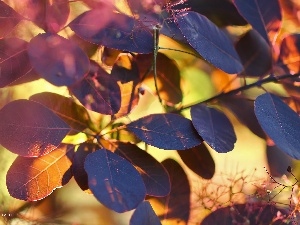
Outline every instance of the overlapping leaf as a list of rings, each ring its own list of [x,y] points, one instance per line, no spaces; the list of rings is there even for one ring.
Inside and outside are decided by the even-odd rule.
[[[130,219],[130,225],[161,225],[161,223],[159,219],[153,210],[150,203],[148,201],[144,201],[137,207]]]
[[[97,199],[105,206],[119,213],[131,210],[135,208],[144,200],[146,193],[145,185],[140,175],[133,165],[123,158],[105,149],[101,149],[87,156],[85,162],[84,167],[88,175],[89,187]]]
[[[71,98],[65,97],[61,95],[49,92],[43,92],[41,93],[35,94],[30,97],[30,100],[37,102],[45,106],[50,109],[63,120],[73,129],[76,131],[81,131],[87,128],[89,124],[90,119],[89,115],[87,111],[84,107],[81,106],[76,104]]]
[[[258,77],[266,75],[270,71],[272,67],[272,54],[270,46],[266,43],[262,37],[254,30],[250,30],[237,42],[235,46],[244,67],[243,75],[250,76],[256,76]]]
[[[255,114],[259,122],[263,129],[267,134],[275,143],[280,149],[290,156],[296,159],[300,159],[300,138],[299,140],[300,132],[300,119],[297,113],[296,113],[290,108],[278,97],[272,94],[266,93],[265,94],[258,96],[255,101]]]
[[[231,41],[227,35],[215,25],[205,17],[195,12],[185,12],[177,15],[178,24],[180,29],[185,36],[191,46],[206,60],[210,63],[224,71],[231,74],[242,72],[243,68],[238,55]]]
[[[70,87],[69,89],[84,106],[88,109],[101,113],[101,114],[112,115],[116,113],[120,110],[121,104],[121,93],[120,88],[116,80],[111,76],[104,70],[99,66],[94,63],[91,64],[91,69],[88,75],[84,77],[81,81]]]
[[[233,0],[233,2],[237,8],[239,12],[266,41],[268,43],[273,43],[281,26],[281,22],[282,18],[280,6],[278,0],[250,0],[246,2],[242,0]]]
[[[153,38],[151,32],[142,26],[140,28],[138,21],[133,18],[121,13],[114,13],[110,8],[104,7],[91,10],[84,13],[79,16],[69,24],[70,28],[79,36],[84,39],[91,42],[111,48],[127,51],[141,53],[148,53],[153,51]],[[101,18],[101,23],[99,23],[99,18]]]
[[[71,179],[72,175],[71,169],[72,161],[71,163],[72,156],[74,152],[74,146],[61,144],[57,149],[46,155],[36,158],[29,158],[18,156],[13,163],[7,173],[6,180],[7,189],[12,197],[26,201],[34,201],[42,199],[51,194],[53,190],[66,184]]]
[[[209,151],[203,142],[202,144],[187,150],[183,151],[177,151],[179,155],[185,164],[187,166],[194,172],[198,175],[205,179],[211,179],[213,176],[215,172],[215,163]]]
[[[19,79],[27,74],[31,72],[32,69],[27,52],[27,42],[23,40],[16,38],[5,38],[0,40],[0,65],[1,69],[0,74],[0,88],[8,85]],[[2,3],[0,2],[0,8]],[[1,22],[1,17],[0,20]]]
[[[22,156],[33,157],[44,155],[55,149],[70,130],[70,127],[51,110],[38,103],[32,101],[20,99],[11,102],[5,105],[0,111],[0,144],[4,147],[13,152]]]
[[[162,196],[166,196],[170,191],[170,183],[169,176],[167,172],[163,166],[153,157],[149,154],[135,145],[134,144],[118,142],[117,147],[115,152],[132,163],[132,164],[136,166],[142,177],[146,188],[147,195],[155,196],[159,197]]]
[[[225,153],[233,150],[236,140],[236,136],[232,125],[228,118],[220,111],[216,109],[208,107],[203,104],[196,104],[191,109],[191,115],[193,124],[199,134],[208,145],[216,151],[220,153]]]
[[[2,38],[4,37],[11,32],[16,25],[21,21],[22,17],[13,9],[5,3],[2,1],[0,1],[0,28],[1,26],[0,33],[0,38]]]
[[[177,150],[182,150],[194,147],[202,143],[202,139],[197,133],[190,120],[175,114],[168,113],[164,114],[152,114],[134,121],[127,125],[128,130],[134,133],[135,135],[146,143],[153,146],[164,149]]]
[[[36,36],[31,40],[28,46],[28,52],[31,64],[34,68],[41,76],[51,83],[57,86],[62,86],[64,85],[69,86],[79,80],[88,72],[89,68],[89,60],[85,53],[74,43],[56,34],[47,33],[43,33]]]

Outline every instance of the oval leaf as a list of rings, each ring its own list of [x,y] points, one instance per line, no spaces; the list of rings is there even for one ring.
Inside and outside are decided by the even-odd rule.
[[[215,172],[215,163],[209,151],[203,142],[202,144],[187,150],[183,151],[177,151],[179,155],[187,167],[188,167],[194,172],[200,176],[205,179],[211,179],[213,176]]]
[[[103,45],[107,47],[121,50],[126,51],[141,53],[148,53],[153,51],[153,39],[152,34],[150,30],[146,29],[142,26],[139,27],[139,22],[133,18],[121,13],[115,13],[109,8],[104,7],[91,10],[84,13],[79,16],[69,24],[70,28],[79,36],[84,39],[93,43]],[[101,23],[99,23],[99,18],[101,18]]]
[[[145,151],[133,144],[127,143],[118,142],[117,147],[115,152],[132,163],[137,168],[141,175],[143,179],[146,189],[148,195],[160,197],[158,196],[166,196],[170,191],[170,183],[169,176],[165,168],[153,157]]]
[[[130,225],[161,225],[161,223],[159,219],[155,213],[153,209],[148,201],[144,201],[138,206],[132,215],[130,219]]]
[[[300,120],[299,116],[278,97],[272,94],[266,93],[265,94],[258,96],[255,101],[255,114],[259,122],[263,129],[267,134],[275,143],[280,149],[293,158],[300,159],[300,128]]]
[[[169,113],[165,114],[152,114],[134,121],[127,125],[128,130],[134,133],[135,135],[146,143],[153,146],[164,149],[177,150],[182,150],[194,147],[202,143],[202,139],[197,133],[193,126],[191,121],[181,116],[174,114]]]
[[[86,76],[79,82],[69,88],[69,89],[84,106],[88,109],[101,113],[101,114],[112,115],[116,113],[120,110],[121,104],[121,93],[120,88],[116,80],[111,76],[103,69],[99,66],[94,63],[90,65],[91,67],[90,73]]]
[[[232,125],[228,118],[223,113],[216,109],[208,107],[203,104],[196,104],[191,109],[191,115],[193,124],[199,134],[208,145],[216,151],[220,153],[225,153],[231,151],[234,147],[236,140],[236,136]]]
[[[49,109],[38,103],[32,101],[20,99],[9,103],[0,110],[0,117],[1,121],[0,126],[0,144],[4,147],[13,152],[22,156],[33,157],[44,155],[56,149],[66,135],[70,131],[70,127],[54,113]]]
[[[275,41],[278,32],[281,26],[281,22],[282,18],[280,5],[278,0],[247,0],[246,5],[244,0],[233,0],[233,2],[237,8],[239,12],[249,23],[266,41],[268,43]]]
[[[71,159],[74,152],[74,146],[62,144],[58,148],[47,155],[42,156],[37,158],[29,158],[18,156],[13,163],[7,173],[6,180],[6,184],[9,192],[12,197],[26,201],[34,201],[42,199],[51,194],[54,189],[61,187],[66,184],[70,180],[72,176],[71,169],[72,164]]]
[[[0,1],[0,28],[1,26],[0,33],[0,39],[4,37],[11,32],[16,25],[21,21],[22,17],[12,8],[2,1]],[[3,58],[1,57],[0,57],[1,59]]]
[[[87,156],[85,162],[84,167],[88,175],[89,187],[97,199],[105,206],[119,213],[131,210],[137,207],[144,199],[146,194],[146,190],[142,179],[140,175],[133,165],[123,158],[105,149],[101,149]]]
[[[84,51],[79,48],[76,44],[56,34],[47,33],[43,33],[36,36],[31,40],[28,46],[28,52],[31,64],[38,73],[44,78],[51,83],[57,86],[69,86],[79,80],[88,72],[89,68],[89,60],[87,56]]]
[[[6,38],[0,40],[0,66],[1,70],[0,75],[0,88],[8,85],[19,79],[29,73],[32,69],[27,52],[27,42],[23,40],[16,38]],[[1,1],[0,6],[1,8]]]
[[[231,41],[227,35],[215,25],[205,17],[195,12],[185,12],[180,14],[177,17],[179,27],[187,39],[189,43],[202,57],[210,63],[224,71],[230,74],[238,73],[242,71],[243,67],[241,63],[238,55]]]

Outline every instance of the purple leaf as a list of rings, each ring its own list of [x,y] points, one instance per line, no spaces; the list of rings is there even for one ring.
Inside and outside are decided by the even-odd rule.
[[[300,128],[300,119],[298,115],[287,105],[278,97],[272,94],[266,93],[265,94],[258,96],[255,101],[255,114],[259,122],[263,129],[267,134],[275,143],[280,149],[293,158],[300,159]]]
[[[132,215],[130,219],[130,225],[161,225],[161,223],[159,219],[153,210],[153,209],[148,201],[143,201],[145,202],[141,202]]]
[[[125,51],[140,53],[148,53],[153,51],[153,39],[151,31],[147,29],[140,25],[138,21],[133,18],[121,13],[115,13],[110,9],[106,9],[106,7],[91,10],[84,13],[79,16],[69,24],[70,28],[79,36],[84,39],[93,43],[106,46],[106,47],[113,48]],[[101,18],[101,23],[99,23],[99,18]]]
[[[32,71],[32,69],[27,52],[27,42],[23,40],[16,38],[6,38],[0,40],[0,60],[1,58],[0,65],[1,70],[0,73],[0,88],[8,85],[28,74]],[[0,4],[1,6],[1,1]]]
[[[38,73],[44,78],[51,83],[57,86],[69,86],[73,84],[80,79],[88,72],[89,68],[89,60],[87,56],[84,51],[79,48],[75,43],[56,34],[44,33],[36,36],[31,40],[28,46],[28,52],[31,64]]]
[[[84,106],[88,109],[101,113],[101,114],[112,115],[118,112],[121,106],[121,93],[120,88],[116,80],[103,69],[95,63],[91,64],[91,69],[88,75],[84,77],[81,81],[68,88]]]
[[[49,109],[38,103],[32,101],[20,99],[11,102],[4,106],[0,111],[0,117],[1,121],[0,126],[0,144],[12,152],[22,156],[31,157],[35,157],[47,154],[53,150],[56,149],[66,135],[70,131],[70,127],[54,113]]]
[[[225,153],[231,151],[234,147],[236,140],[236,136],[232,125],[228,118],[220,111],[216,109],[208,107],[203,104],[196,104],[191,109],[191,115],[193,124],[199,134],[208,145],[216,151],[220,153]]]
[[[182,150],[194,147],[202,143],[202,139],[197,133],[193,126],[191,121],[181,116],[174,114],[169,113],[165,114],[152,114],[134,121],[127,125],[128,130],[134,133],[135,135],[146,143],[153,146],[164,149],[177,150]]]
[[[187,167],[188,167],[195,173],[201,177],[205,179],[211,179],[213,176],[215,172],[215,163],[209,151],[205,145],[204,143],[203,143],[199,145],[190,149],[189,149],[182,151],[177,151],[179,155]]]
[[[148,195],[160,197],[161,196],[166,196],[170,191],[170,183],[169,176],[165,168],[153,157],[145,151],[133,144],[127,143],[118,142],[118,145],[115,152],[116,153],[131,162],[140,172],[144,182],[146,189],[147,196]]]
[[[275,41],[278,32],[281,26],[281,22],[282,18],[280,5],[278,0],[246,0],[248,1],[240,0],[233,0],[233,2],[237,8],[239,12],[249,23],[266,41],[268,43]]]
[[[0,28],[1,26],[0,33],[0,38],[2,38],[4,37],[12,31],[13,29],[22,19],[21,15],[20,15],[12,8],[2,1],[0,1]],[[1,56],[0,58],[2,58]]]
[[[146,195],[146,188],[140,175],[133,165],[123,158],[105,149],[101,149],[88,155],[85,161],[84,167],[88,175],[89,187],[97,199],[105,206],[119,213],[131,210],[137,207],[144,199]]]
[[[242,72],[243,68],[238,55],[231,41],[227,35],[215,25],[205,17],[195,12],[185,12],[177,15],[178,24],[180,29],[185,36],[191,46],[206,60],[210,63],[224,71],[231,74]]]

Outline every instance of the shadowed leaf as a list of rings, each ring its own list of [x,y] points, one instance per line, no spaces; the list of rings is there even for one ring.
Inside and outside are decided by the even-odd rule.
[[[231,41],[227,35],[215,25],[205,17],[195,12],[183,12],[177,16],[178,24],[180,29],[185,36],[191,46],[206,60],[210,63],[224,71],[230,74],[238,73],[242,71],[243,67],[241,63],[238,55]]]
[[[250,30],[237,42],[235,46],[244,67],[243,75],[250,76],[258,77],[266,75],[271,70],[272,66],[272,54],[270,46],[266,43],[262,37],[254,30]]]
[[[130,225],[161,225],[161,223],[159,219],[153,210],[153,209],[148,201],[141,202],[134,212],[130,219]]]
[[[185,164],[187,166],[194,172],[201,177],[205,179],[211,179],[213,176],[215,172],[215,163],[209,151],[203,142],[202,144],[187,150],[181,151],[177,151],[179,155]]]
[[[167,172],[163,166],[153,157],[145,151],[133,144],[127,143],[118,142],[115,153],[116,153],[131,162],[137,168],[141,175],[145,184],[147,196],[148,195],[160,197],[158,196],[166,196],[170,191],[170,183],[169,176]]]
[[[143,27],[144,26],[139,27],[139,23],[135,19],[124,14],[118,13],[114,13],[110,8],[104,7],[91,10],[84,13],[79,16],[69,24],[70,28],[79,36],[84,39],[93,43],[106,46],[107,47],[127,51],[141,53],[148,53],[153,51],[153,40],[151,32]],[[101,23],[97,20],[101,17]]]
[[[255,114],[259,122],[263,129],[266,133],[275,143],[280,149],[293,158],[300,159],[300,139],[299,141],[300,133],[300,119],[297,113],[296,113],[278,97],[272,94],[266,93],[265,94],[258,96],[255,101]]]
[[[216,109],[208,107],[203,104],[196,104],[191,109],[191,115],[193,124],[199,134],[208,145],[216,151],[220,153],[225,153],[233,150],[236,140],[236,136],[232,125],[228,118],[220,111]]]
[[[50,109],[70,126],[70,127],[76,131],[81,131],[87,128],[89,124],[90,119],[89,115],[87,111],[84,107],[81,106],[76,104],[72,99],[55,93],[47,92],[41,92],[43,93],[38,93],[31,96],[29,99],[30,100],[37,102],[45,106]]]
[[[0,144],[12,152],[22,156],[33,157],[44,155],[50,152],[56,148],[70,130],[70,127],[54,113],[54,112],[40,104],[32,101],[20,99],[11,102],[5,105],[0,111]]]
[[[266,41],[268,43],[275,41],[278,32],[281,26],[281,20],[282,18],[280,5],[278,0],[249,0],[246,2],[243,0],[233,0],[233,2],[237,8],[239,12],[249,23]]]
[[[111,76],[103,69],[95,63],[91,63],[91,69],[88,75],[84,77],[84,79],[68,88],[78,99],[86,108],[102,114],[111,115],[115,114],[120,110],[121,104],[121,93],[120,88],[116,80]]]
[[[70,180],[72,176],[71,169],[70,170],[72,164],[71,159],[73,155],[74,151],[74,146],[61,144],[57,149],[46,155],[36,158],[29,158],[18,156],[13,163],[7,173],[6,180],[6,184],[9,192],[12,197],[23,200],[28,201],[34,201],[42,199],[51,194],[54,189],[61,187],[66,184]]]
[[[1,67],[0,74],[0,88],[8,85],[16,81],[24,76],[28,74],[32,71],[32,66],[31,66],[27,52],[27,42],[17,38],[6,38],[0,40],[0,69]],[[0,6],[1,8],[1,1]]]
[[[174,114],[169,113],[165,114],[152,114],[134,121],[127,125],[128,130],[132,132],[139,138],[146,143],[153,146],[164,149],[177,150],[182,150],[194,147],[202,143],[202,139],[197,133],[193,126],[191,121],[181,116]]]
[[[2,38],[4,37],[11,32],[16,25],[21,21],[22,17],[12,8],[2,1],[0,1],[0,28],[1,26],[0,33],[0,38]]]
[[[85,53],[73,42],[56,34],[44,33],[36,36],[31,40],[28,46],[28,52],[31,64],[38,73],[49,82],[57,86],[69,86],[73,84],[80,79],[88,72],[89,68],[89,60]]]
[[[84,167],[88,175],[89,188],[98,200],[107,207],[119,213],[131,210],[135,208],[144,200],[146,193],[145,185],[140,175],[133,165],[123,158],[105,149],[101,149],[88,155],[85,161]]]

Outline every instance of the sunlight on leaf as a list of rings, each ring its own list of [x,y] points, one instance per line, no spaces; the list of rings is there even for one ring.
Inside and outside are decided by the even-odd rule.
[[[133,165],[123,158],[105,149],[100,149],[93,153],[89,154],[86,158],[84,166],[88,176],[89,187],[97,199],[105,206],[119,213],[131,210],[135,208],[144,200],[146,193],[145,185],[140,175]]]
[[[148,201],[144,201],[137,207],[130,219],[130,225],[161,225],[161,223],[159,219],[153,210],[153,209]]]
[[[258,96],[255,101],[255,114],[259,122],[263,129],[279,148],[294,159],[300,159],[300,128],[300,119],[297,113],[296,113],[278,97],[272,94],[266,93],[265,94]]]
[[[0,33],[0,38],[2,38],[9,34],[17,24],[21,21],[22,17],[16,12],[8,5],[2,1],[0,1],[0,28],[1,26]]]
[[[236,136],[234,131],[233,126],[225,114],[218,110],[207,106],[204,104],[196,104],[191,109],[191,115],[193,124],[199,134],[208,145],[212,148],[219,153],[225,153],[233,150],[236,140]]]
[[[52,193],[54,189],[61,187],[66,184],[70,180],[72,176],[71,169],[70,170],[72,164],[71,160],[74,152],[74,146],[61,144],[57,149],[46,155],[36,158],[29,158],[18,156],[13,163],[7,173],[6,180],[6,184],[10,195],[18,199],[29,201],[34,201],[39,200],[44,198]]]
[[[192,124],[190,120],[175,114],[167,113],[165,114],[152,114],[134,121],[127,125],[128,130],[132,132],[139,138],[148,144],[159,148],[173,150],[182,150],[190,148],[198,145],[202,143],[202,139],[197,133]]]

